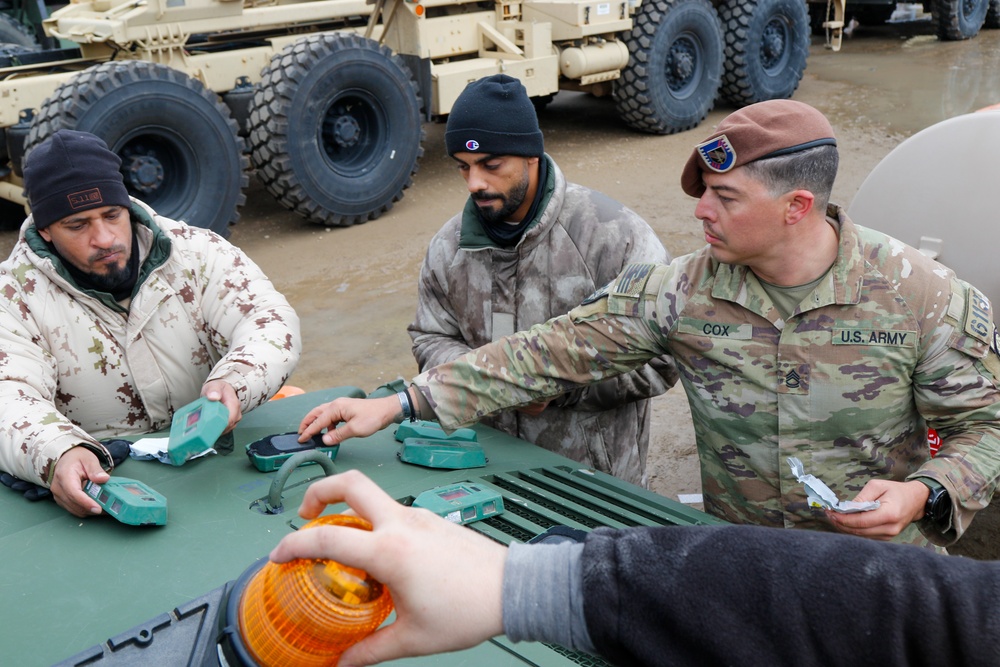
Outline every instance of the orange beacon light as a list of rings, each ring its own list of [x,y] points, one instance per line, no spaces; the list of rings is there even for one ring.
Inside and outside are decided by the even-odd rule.
[[[276,564],[266,560],[245,572],[230,595],[230,623],[234,610],[238,619],[238,637],[230,636],[231,645],[246,664],[262,667],[320,666],[335,665],[342,652],[376,630],[392,611],[393,606],[389,590],[362,570],[347,567],[331,560],[298,559],[284,564]],[[371,525],[361,518],[344,515],[327,515],[306,523],[303,530],[325,525],[340,525],[371,531]],[[249,578],[241,590],[241,582]]]

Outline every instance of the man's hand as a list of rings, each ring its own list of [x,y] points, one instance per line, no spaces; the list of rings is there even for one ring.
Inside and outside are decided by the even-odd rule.
[[[210,380],[203,385],[201,395],[212,401],[219,401],[229,409],[229,421],[224,433],[229,433],[235,427],[242,417],[242,407],[234,389],[229,383],[223,380]]]
[[[922,518],[929,493],[928,487],[919,481],[899,482],[883,480],[870,480],[853,500],[858,501],[880,501],[880,507],[875,510],[850,514],[845,514],[827,511],[826,515],[839,531],[859,536],[882,540],[890,540],[896,536],[911,523]]]
[[[394,395],[375,399],[340,398],[312,409],[301,422],[298,431],[300,433],[299,442],[304,442],[327,427],[328,431],[321,439],[327,446],[337,444],[351,437],[362,437],[370,435],[393,423],[396,416],[401,410],[399,399]]]
[[[348,527],[332,526],[311,528],[286,536],[270,554],[271,561],[282,563],[298,558],[331,559],[348,566],[364,569],[391,590],[397,619],[344,652],[338,664],[360,667],[398,658],[469,648],[502,633],[502,578],[507,549],[475,532],[451,523],[427,511],[400,505],[360,472],[350,471],[315,482],[307,491],[298,513],[307,520],[318,516],[327,504],[346,501],[357,515],[373,524],[373,532]]]
[[[102,467],[96,454],[82,446],[75,446],[63,453],[57,462],[50,489],[57,504],[75,516],[82,517],[101,514],[101,506],[82,490],[87,479],[99,484],[106,483],[110,476]]]

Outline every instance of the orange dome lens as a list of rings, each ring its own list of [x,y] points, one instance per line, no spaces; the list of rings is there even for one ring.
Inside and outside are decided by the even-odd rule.
[[[284,564],[266,563],[247,584],[239,603],[239,622],[240,634],[248,650],[261,667],[313,666],[334,665],[343,651],[377,629],[393,609],[389,590],[364,571],[344,566],[334,561],[300,559]],[[309,522],[302,530],[324,525],[339,525],[371,530],[370,523],[357,517],[342,515],[328,515]]]

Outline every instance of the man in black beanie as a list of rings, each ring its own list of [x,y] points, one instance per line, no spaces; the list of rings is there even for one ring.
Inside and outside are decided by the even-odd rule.
[[[567,312],[616,276],[628,263],[665,262],[670,258],[653,231],[635,212],[602,194],[567,181],[555,162],[546,154],[534,107],[521,81],[499,73],[470,83],[457,99],[448,118],[445,136],[446,150],[457,163],[470,194],[464,210],[447,222],[431,241],[421,272],[416,320],[409,326],[414,355],[422,371],[452,360],[474,348]],[[664,393],[677,378],[673,363],[666,356],[619,378],[484,421],[494,427],[631,482],[644,484],[651,397]]]
[[[23,183],[32,211],[10,256],[0,267],[0,398],[0,479],[17,490],[31,484],[50,488],[57,503],[78,517],[101,513],[100,506],[81,489],[88,479],[103,484],[115,462],[103,439],[167,429],[176,410],[203,395],[228,407],[230,430],[243,415],[275,394],[293,369],[300,351],[298,319],[289,304],[245,254],[214,233],[157,215],[151,208],[129,196],[120,171],[121,161],[97,135],[61,129],[26,155]]]

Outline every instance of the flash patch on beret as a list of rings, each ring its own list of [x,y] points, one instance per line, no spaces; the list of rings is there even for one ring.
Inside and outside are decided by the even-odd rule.
[[[725,134],[724,134],[696,146],[697,153],[711,170],[720,173],[725,172],[733,168],[737,159],[735,151],[731,143]]]

